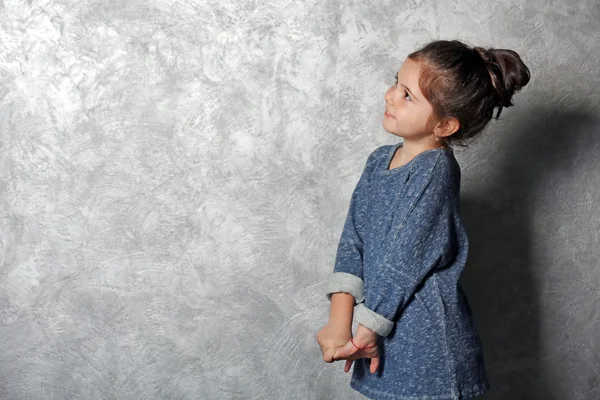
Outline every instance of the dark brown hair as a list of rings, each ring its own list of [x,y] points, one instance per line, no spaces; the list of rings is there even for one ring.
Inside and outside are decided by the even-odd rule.
[[[466,142],[483,130],[492,118],[494,109],[499,107],[495,120],[499,118],[502,108],[513,106],[511,100],[514,93],[526,85],[530,79],[530,71],[514,50],[476,47],[471,47],[458,40],[437,40],[429,43],[408,55],[409,59],[421,63],[421,72],[419,82],[420,90],[432,106],[433,112],[428,124],[431,128],[446,117],[455,117],[460,123],[460,128],[453,134],[448,137],[440,137],[440,142],[447,147],[455,143],[466,148]]]

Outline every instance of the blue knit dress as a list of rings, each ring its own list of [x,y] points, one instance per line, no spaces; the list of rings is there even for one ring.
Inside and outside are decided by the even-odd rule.
[[[437,148],[424,151],[402,166],[388,169],[396,150],[402,146],[402,142],[395,145],[383,145],[371,153],[353,193],[337,251],[334,272],[328,277],[326,297],[330,300],[333,292],[351,293],[355,299],[354,321],[378,333],[381,363],[376,374],[369,373],[370,359],[362,358],[354,362],[350,387],[371,399],[390,400],[394,399],[415,400],[422,399],[453,400],[468,399],[481,394],[489,389],[479,335],[473,321],[470,307],[458,280],[466,264],[469,242],[460,214],[460,167],[451,148]]]

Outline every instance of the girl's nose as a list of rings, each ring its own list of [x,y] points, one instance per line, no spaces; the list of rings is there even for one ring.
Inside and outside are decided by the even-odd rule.
[[[391,103],[392,97],[390,88],[388,88],[385,93],[385,97],[384,95],[385,100],[389,103]]]

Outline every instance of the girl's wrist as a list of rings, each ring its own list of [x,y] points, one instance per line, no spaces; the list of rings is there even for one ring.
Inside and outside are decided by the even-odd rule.
[[[377,342],[378,334],[363,325],[359,324],[358,325],[356,332],[353,338],[354,344],[360,347],[364,347],[378,343]]]
[[[329,329],[337,334],[345,334],[349,333],[351,337],[352,333],[351,327],[348,327],[344,324],[336,324],[335,322],[329,321],[327,325],[329,326]]]
[[[334,326],[337,328],[351,331],[352,326],[354,305],[355,301],[353,296],[347,293],[342,292],[332,293],[331,301],[331,305],[329,321],[329,325]]]

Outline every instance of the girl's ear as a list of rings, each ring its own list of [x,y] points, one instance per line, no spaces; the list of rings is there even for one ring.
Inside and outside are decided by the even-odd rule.
[[[435,127],[435,131],[436,135],[442,137],[446,137],[451,135],[458,131],[460,127],[460,122],[454,117],[447,117]]]

